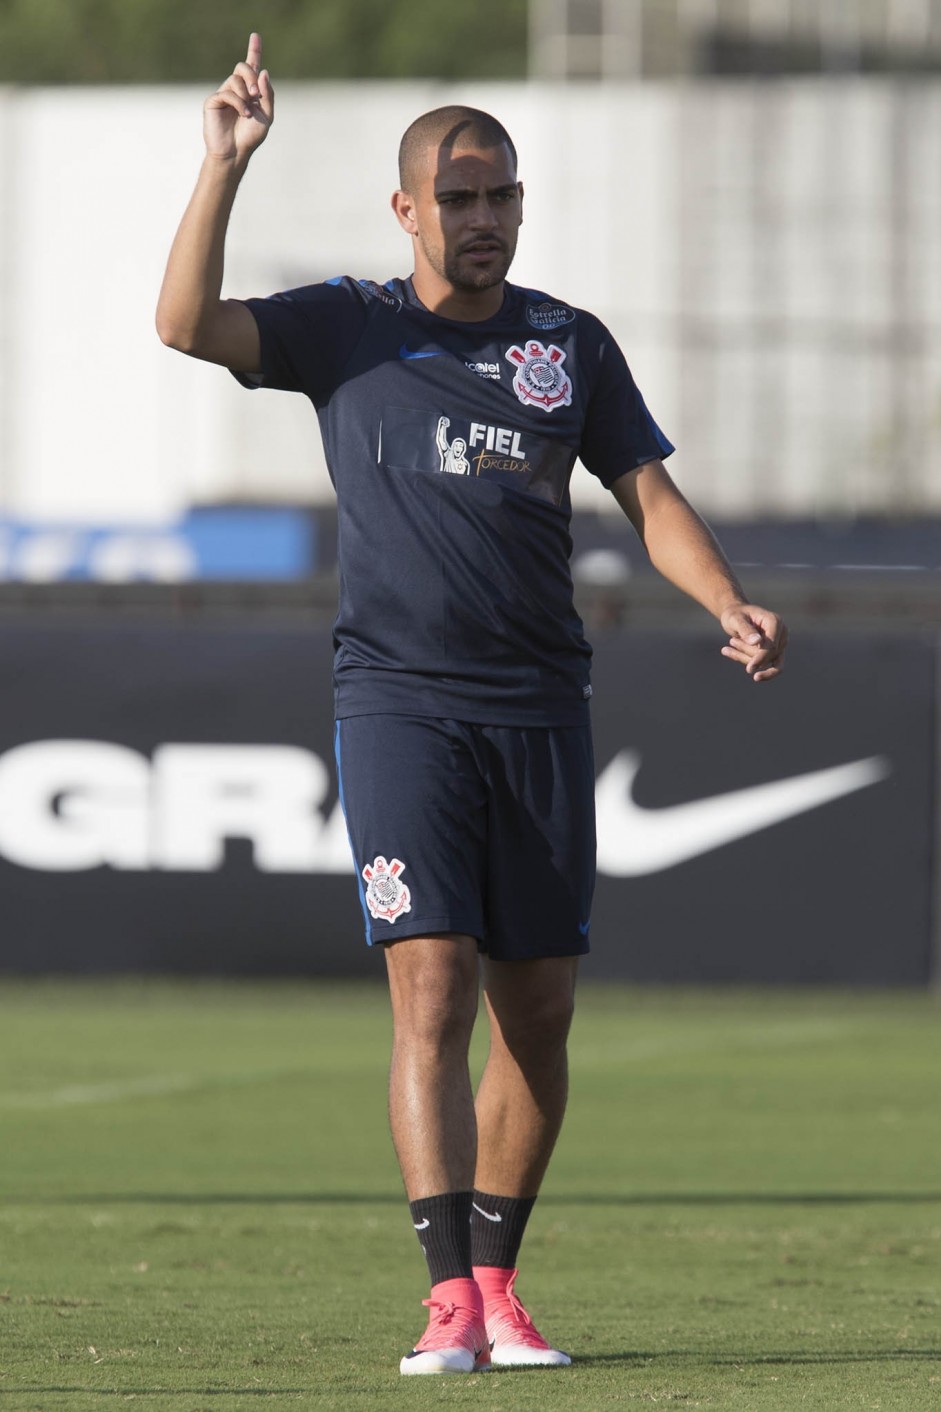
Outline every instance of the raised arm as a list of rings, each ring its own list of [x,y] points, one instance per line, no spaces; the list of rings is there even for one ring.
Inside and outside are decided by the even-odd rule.
[[[261,36],[253,32],[249,41],[247,56],[204,105],[204,137],[206,152],[193,195],[183,217],[172,246],[158,304],[156,320],[158,334],[165,344],[187,354],[244,372],[260,372],[260,343],[255,319],[243,304],[221,298],[226,231],[235,196],[253,152],[266,138],[274,116],[274,93],[267,70],[261,68]]]
[[[711,531],[674,484],[661,461],[652,461],[620,477],[612,486],[612,492],[639,535],[656,570],[718,618],[730,641],[721,651],[728,658],[743,665],[756,682],[772,680],[781,673],[788,631],[778,616],[748,601],[740,583]]]

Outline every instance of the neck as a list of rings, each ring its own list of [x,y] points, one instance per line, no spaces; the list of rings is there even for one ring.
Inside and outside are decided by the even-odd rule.
[[[414,290],[421,303],[430,311],[442,317],[464,322],[484,322],[494,317],[502,308],[504,297],[504,281],[491,287],[477,291],[458,289],[432,271],[417,268],[412,278]]]

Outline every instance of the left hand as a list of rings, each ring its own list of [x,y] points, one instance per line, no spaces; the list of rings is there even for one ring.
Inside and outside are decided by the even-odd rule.
[[[759,606],[747,604],[737,604],[727,609],[721,614],[720,621],[724,631],[729,634],[729,644],[722,649],[722,655],[745,666],[746,673],[756,682],[772,680],[781,673],[788,637],[787,627],[778,616]]]

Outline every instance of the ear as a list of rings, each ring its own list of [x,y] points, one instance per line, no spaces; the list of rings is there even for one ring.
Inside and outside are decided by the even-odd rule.
[[[391,203],[395,216],[403,230],[410,235],[416,234],[418,227],[415,210],[415,204],[411,196],[402,190],[398,190],[392,194]]]

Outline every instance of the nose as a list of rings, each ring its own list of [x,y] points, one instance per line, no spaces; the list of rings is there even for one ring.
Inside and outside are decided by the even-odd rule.
[[[471,215],[471,226],[476,230],[486,231],[495,229],[498,223],[496,210],[486,196],[482,196],[474,205]]]

